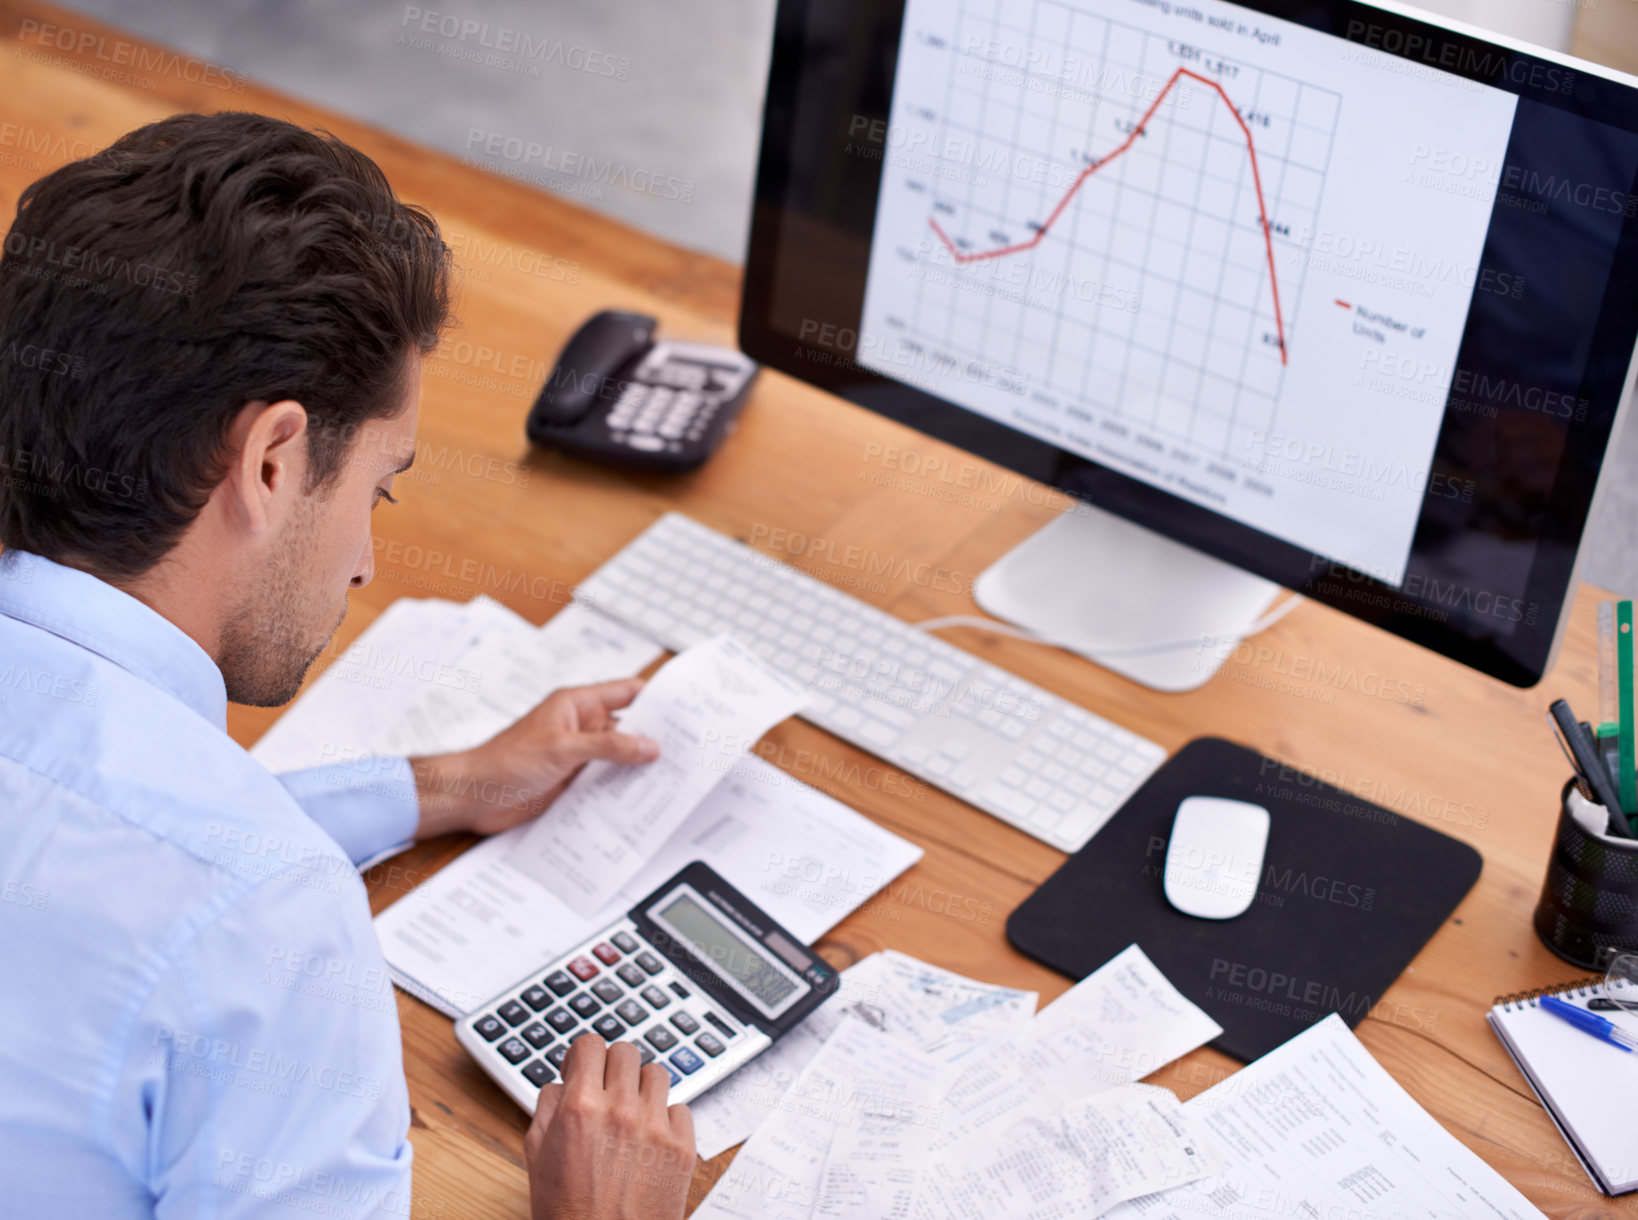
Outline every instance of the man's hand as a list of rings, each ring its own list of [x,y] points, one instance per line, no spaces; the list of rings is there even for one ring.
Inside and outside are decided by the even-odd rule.
[[[544,1087],[525,1144],[530,1186],[532,1220],[681,1220],[695,1160],[695,1141],[691,1116],[686,1106],[666,1106],[670,1077],[658,1062],[641,1067],[638,1049],[626,1041],[607,1046],[597,1035],[587,1034],[574,1041],[563,1066],[564,1083]]]
[[[541,813],[588,760],[602,759],[624,764],[645,763],[658,757],[659,745],[650,738],[617,732],[612,712],[629,704],[644,684],[639,678],[559,690],[486,743],[464,752],[411,760],[422,817],[415,837],[422,840],[461,829],[487,835],[497,833]]]

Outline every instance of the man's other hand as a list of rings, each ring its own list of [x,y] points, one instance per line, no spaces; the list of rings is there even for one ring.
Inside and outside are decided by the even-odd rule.
[[[641,1066],[637,1047],[623,1041],[607,1047],[601,1038],[590,1033],[575,1040],[563,1065],[564,1083],[544,1087],[525,1144],[530,1186],[532,1220],[681,1220],[695,1161],[695,1140],[691,1115],[685,1105],[667,1106],[669,1075],[658,1062]]]
[[[659,745],[650,738],[618,732],[613,713],[629,704],[644,684],[636,678],[556,691],[519,720],[482,745],[460,753],[411,759],[421,812],[416,838],[425,839],[453,831],[470,831],[486,835],[501,832],[542,812],[588,760],[600,759],[622,764],[642,764],[658,757]]]

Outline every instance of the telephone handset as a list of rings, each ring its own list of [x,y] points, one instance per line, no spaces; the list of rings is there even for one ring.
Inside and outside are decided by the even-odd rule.
[[[699,465],[715,451],[732,428],[757,371],[756,363],[737,351],[705,345],[655,340],[656,318],[630,312],[607,310],[591,317],[567,342],[529,414],[526,431],[531,441],[591,459],[665,470],[683,470]]]

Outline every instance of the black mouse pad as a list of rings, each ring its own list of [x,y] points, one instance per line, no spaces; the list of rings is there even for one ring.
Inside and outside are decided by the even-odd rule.
[[[1224,739],[1202,738],[1189,743],[1148,780],[1090,841],[1012,913],[1006,926],[1009,939],[1019,950],[1078,981],[1135,941],[1176,987],[1224,1027],[1214,1047],[1251,1062],[1335,1010],[1352,1028],[1379,1004],[1385,991],[1471,889],[1483,868],[1480,853],[1461,842]],[[1228,920],[1203,920],[1172,908],[1162,890],[1168,839],[1179,803],[1196,794],[1249,801],[1269,809],[1271,825],[1256,897],[1246,913]],[[1432,1016],[1406,1007],[1386,1015],[1401,1025],[1431,1024]]]

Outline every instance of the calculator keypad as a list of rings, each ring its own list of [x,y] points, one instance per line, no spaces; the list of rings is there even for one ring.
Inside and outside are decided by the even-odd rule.
[[[744,1032],[702,995],[684,984],[670,965],[629,928],[613,931],[566,962],[536,978],[480,1015],[472,1027],[526,1080],[538,1089],[558,1078],[569,1047],[576,1038],[592,1031],[610,1042],[627,1041],[637,1046],[644,1064],[658,1061],[667,1071],[673,1084],[696,1073],[722,1054]]]

